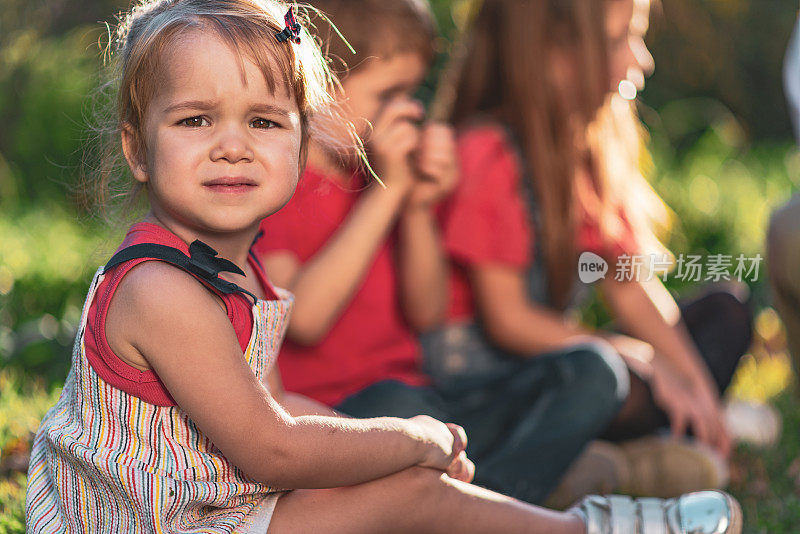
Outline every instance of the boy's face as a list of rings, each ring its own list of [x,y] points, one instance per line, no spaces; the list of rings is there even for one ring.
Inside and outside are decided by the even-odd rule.
[[[410,100],[413,92],[420,84],[427,69],[427,63],[415,52],[401,52],[393,55],[386,59],[371,57],[365,60],[346,77],[342,83],[344,95],[339,98],[345,105],[346,118],[355,124],[358,134],[363,139],[369,136],[371,128],[381,116],[388,104],[398,99]]]

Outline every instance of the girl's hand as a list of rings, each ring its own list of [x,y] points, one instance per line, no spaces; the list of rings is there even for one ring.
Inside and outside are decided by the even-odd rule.
[[[680,377],[668,364],[656,358],[653,365],[653,373],[650,382],[655,401],[668,415],[674,436],[682,437],[690,427],[698,440],[714,448],[726,458],[730,452],[731,442],[724,425],[722,416],[718,405],[708,393],[701,390]]]
[[[448,468],[446,472],[448,476],[454,479],[469,483],[474,479],[475,467],[472,461],[468,459],[465,451],[462,451],[454,460],[452,464]]]
[[[467,444],[467,437],[462,427],[454,424],[447,424],[425,415],[409,418],[420,427],[421,440],[428,445],[425,457],[419,465],[432,468],[446,472],[460,473],[464,470],[464,465],[457,459],[464,451]]]
[[[668,415],[675,437],[683,436],[690,426],[698,439],[714,448],[725,457],[729,455],[731,448],[731,439],[726,430],[718,396],[710,380],[705,377],[687,377],[679,373],[664,359],[663,355],[657,355],[651,344],[628,336],[616,334],[608,334],[604,336],[625,359],[627,364],[649,382],[656,402]]]
[[[425,126],[421,133],[419,144],[416,154],[416,166],[418,173],[409,201],[409,207],[431,207],[451,193],[455,189],[458,179],[458,170],[455,135],[453,129],[446,124],[432,123]]]
[[[723,412],[719,396],[715,385],[709,381],[700,379],[694,382],[692,386],[693,393],[693,397],[698,404],[698,408],[710,425],[711,429],[711,443],[722,456],[726,458],[729,456],[732,448],[732,440],[726,426]]]
[[[454,452],[460,449],[446,471],[447,475],[452,478],[466,482],[471,482],[474,476],[475,467],[472,461],[468,459],[465,450],[467,443],[467,437],[463,428],[458,425],[450,423],[445,424],[454,436]]]

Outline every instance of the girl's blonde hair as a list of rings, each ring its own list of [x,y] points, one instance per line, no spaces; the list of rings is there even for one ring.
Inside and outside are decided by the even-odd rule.
[[[566,306],[576,275],[577,256],[575,207],[577,197],[589,213],[599,221],[603,237],[610,241],[622,231],[621,212],[630,219],[638,241],[647,252],[665,252],[653,233],[654,219],[666,222],[666,208],[642,176],[643,134],[632,104],[608,93],[610,83],[608,48],[605,32],[606,4],[620,0],[483,0],[468,41],[466,58],[455,85],[456,96],[450,120],[457,125],[463,125],[482,115],[491,117],[508,125],[517,137],[532,179],[540,213],[541,231],[536,234],[542,243],[551,297],[555,305]],[[567,51],[577,71],[574,101],[565,102],[551,76],[555,50]],[[579,180],[576,169],[587,163],[590,170],[589,180]]]
[[[121,156],[120,129],[124,126],[132,129],[138,150],[144,150],[142,131],[146,110],[159,87],[159,77],[165,50],[187,31],[197,29],[213,32],[238,53],[240,64],[247,58],[261,70],[270,92],[286,90],[295,99],[300,113],[302,137],[300,163],[304,164],[309,138],[313,139],[339,152],[356,152],[363,157],[363,148],[352,126],[341,118],[333,98],[338,82],[332,74],[316,40],[310,35],[307,9],[300,9],[296,16],[301,25],[300,43],[278,41],[274,35],[284,29],[284,16],[291,4],[278,0],[143,0],[123,16],[109,41],[107,51],[111,59],[108,80],[100,89],[106,98],[107,111],[93,127],[97,140],[96,165],[85,166],[82,191],[85,203],[107,216],[112,206],[132,206],[142,187],[128,176]],[[109,105],[114,100],[113,112]]]

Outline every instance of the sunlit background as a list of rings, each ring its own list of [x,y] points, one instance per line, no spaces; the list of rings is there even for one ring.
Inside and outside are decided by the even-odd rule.
[[[92,89],[96,87],[106,29],[99,21],[114,22],[114,14],[128,5],[113,0],[0,0],[0,532],[24,532],[23,504],[29,440],[43,413],[54,401],[69,365],[69,355],[85,292],[95,267],[105,260],[122,228],[109,228],[80,210],[74,196],[87,118],[92,112]],[[666,241],[675,254],[763,255],[767,215],[800,187],[800,158],[793,140],[781,85],[781,63],[798,8],[795,0],[665,0],[653,19],[648,41],[658,67],[640,96],[640,114],[650,136],[648,174],[655,188],[674,212],[674,225]],[[763,452],[740,447],[736,454],[731,490],[743,501],[747,532],[796,532],[800,519],[800,407],[788,362],[781,324],[771,307],[763,266],[757,281],[750,284],[756,309],[756,340],[737,375],[732,391],[735,396],[774,402],[784,416],[784,435],[778,448]],[[443,33],[442,50],[446,51],[456,29],[453,14],[464,8],[463,1],[433,0]],[[583,311],[588,321],[601,324],[606,318],[596,303]],[[436,70],[419,94],[429,100]],[[669,281],[670,288],[681,294],[687,285]]]

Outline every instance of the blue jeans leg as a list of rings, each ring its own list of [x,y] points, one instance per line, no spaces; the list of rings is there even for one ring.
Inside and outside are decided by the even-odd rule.
[[[537,356],[521,362],[516,371],[497,384],[502,390],[486,390],[464,397],[457,422],[465,427],[470,440],[469,452],[476,464],[476,483],[502,493],[533,503],[541,503],[555,486],[568,467],[588,442],[596,438],[618,411],[627,395],[628,377],[624,362],[611,348],[603,344],[587,343],[558,352]]]
[[[411,386],[396,380],[385,380],[371,385],[352,395],[335,407],[338,411],[354,417],[363,418],[386,416],[407,418],[419,415],[426,415],[448,422],[452,420],[452,416],[448,411],[447,405],[433,388]]]

